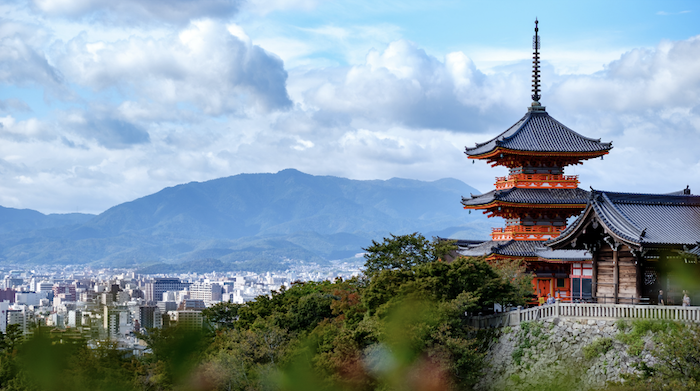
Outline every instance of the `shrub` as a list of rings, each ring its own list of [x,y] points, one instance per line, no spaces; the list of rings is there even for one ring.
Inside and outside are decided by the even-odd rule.
[[[583,350],[584,356],[586,360],[590,360],[602,354],[606,354],[612,347],[612,338],[599,338],[595,340],[589,345],[584,347]]]

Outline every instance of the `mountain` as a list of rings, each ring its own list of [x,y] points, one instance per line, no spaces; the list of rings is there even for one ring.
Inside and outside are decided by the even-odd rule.
[[[163,189],[154,194],[115,206],[99,215],[43,215],[36,211],[0,209],[0,217],[13,216],[0,224],[0,261],[14,264],[31,263],[73,264],[94,262],[105,265],[118,266],[164,262],[173,263],[212,259],[230,264],[279,263],[286,259],[300,259],[321,261],[351,257],[370,244],[372,239],[380,239],[390,233],[399,234],[421,232],[427,236],[438,235],[447,237],[456,232],[474,238],[486,238],[488,224],[481,214],[469,215],[460,207],[460,196],[479,192],[457,179],[443,179],[431,182],[401,179],[361,181],[329,176],[312,176],[290,168],[274,174],[244,174],[202,182],[193,182]]]
[[[76,224],[82,224],[93,218],[96,215],[79,213],[59,214],[52,214],[46,215],[34,210],[9,208],[0,206],[0,234],[15,232],[27,231],[59,227]]]

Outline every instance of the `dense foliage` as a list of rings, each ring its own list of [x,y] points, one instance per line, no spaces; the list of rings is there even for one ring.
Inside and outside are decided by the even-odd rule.
[[[142,336],[151,351],[138,358],[112,344],[91,342],[71,333],[37,329],[26,342],[13,324],[0,339],[0,390],[378,390],[470,390],[478,380],[484,365],[483,358],[492,336],[468,327],[467,314],[487,309],[495,303],[518,304],[525,300],[529,279],[522,264],[514,262],[489,265],[483,259],[459,258],[450,263],[441,261],[453,247],[452,243],[427,239],[417,234],[388,238],[367,248],[365,275],[348,280],[295,283],[290,287],[244,304],[220,303],[202,312],[209,324],[202,332],[191,332],[174,327],[152,330]],[[646,375],[616,386],[625,389],[663,389],[670,384],[679,389],[695,389],[700,379],[700,333],[697,327],[672,325],[659,330],[658,366],[641,368]],[[639,326],[639,333],[647,332]]]

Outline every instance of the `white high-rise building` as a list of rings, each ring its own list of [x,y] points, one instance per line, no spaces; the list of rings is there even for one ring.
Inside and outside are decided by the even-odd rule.
[[[195,283],[190,286],[190,299],[197,299],[202,300],[206,303],[210,303],[217,302],[221,301],[222,297],[222,288],[220,284],[214,283],[210,283]]]

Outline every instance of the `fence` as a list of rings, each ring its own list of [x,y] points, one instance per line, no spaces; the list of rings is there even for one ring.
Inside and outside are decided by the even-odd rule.
[[[525,322],[559,317],[572,318],[605,319],[661,319],[692,322],[700,322],[700,307],[664,306],[615,304],[558,303],[525,309],[519,308],[513,311],[484,316],[474,316],[469,318],[470,325],[477,328],[487,328],[519,325],[521,322]]]

